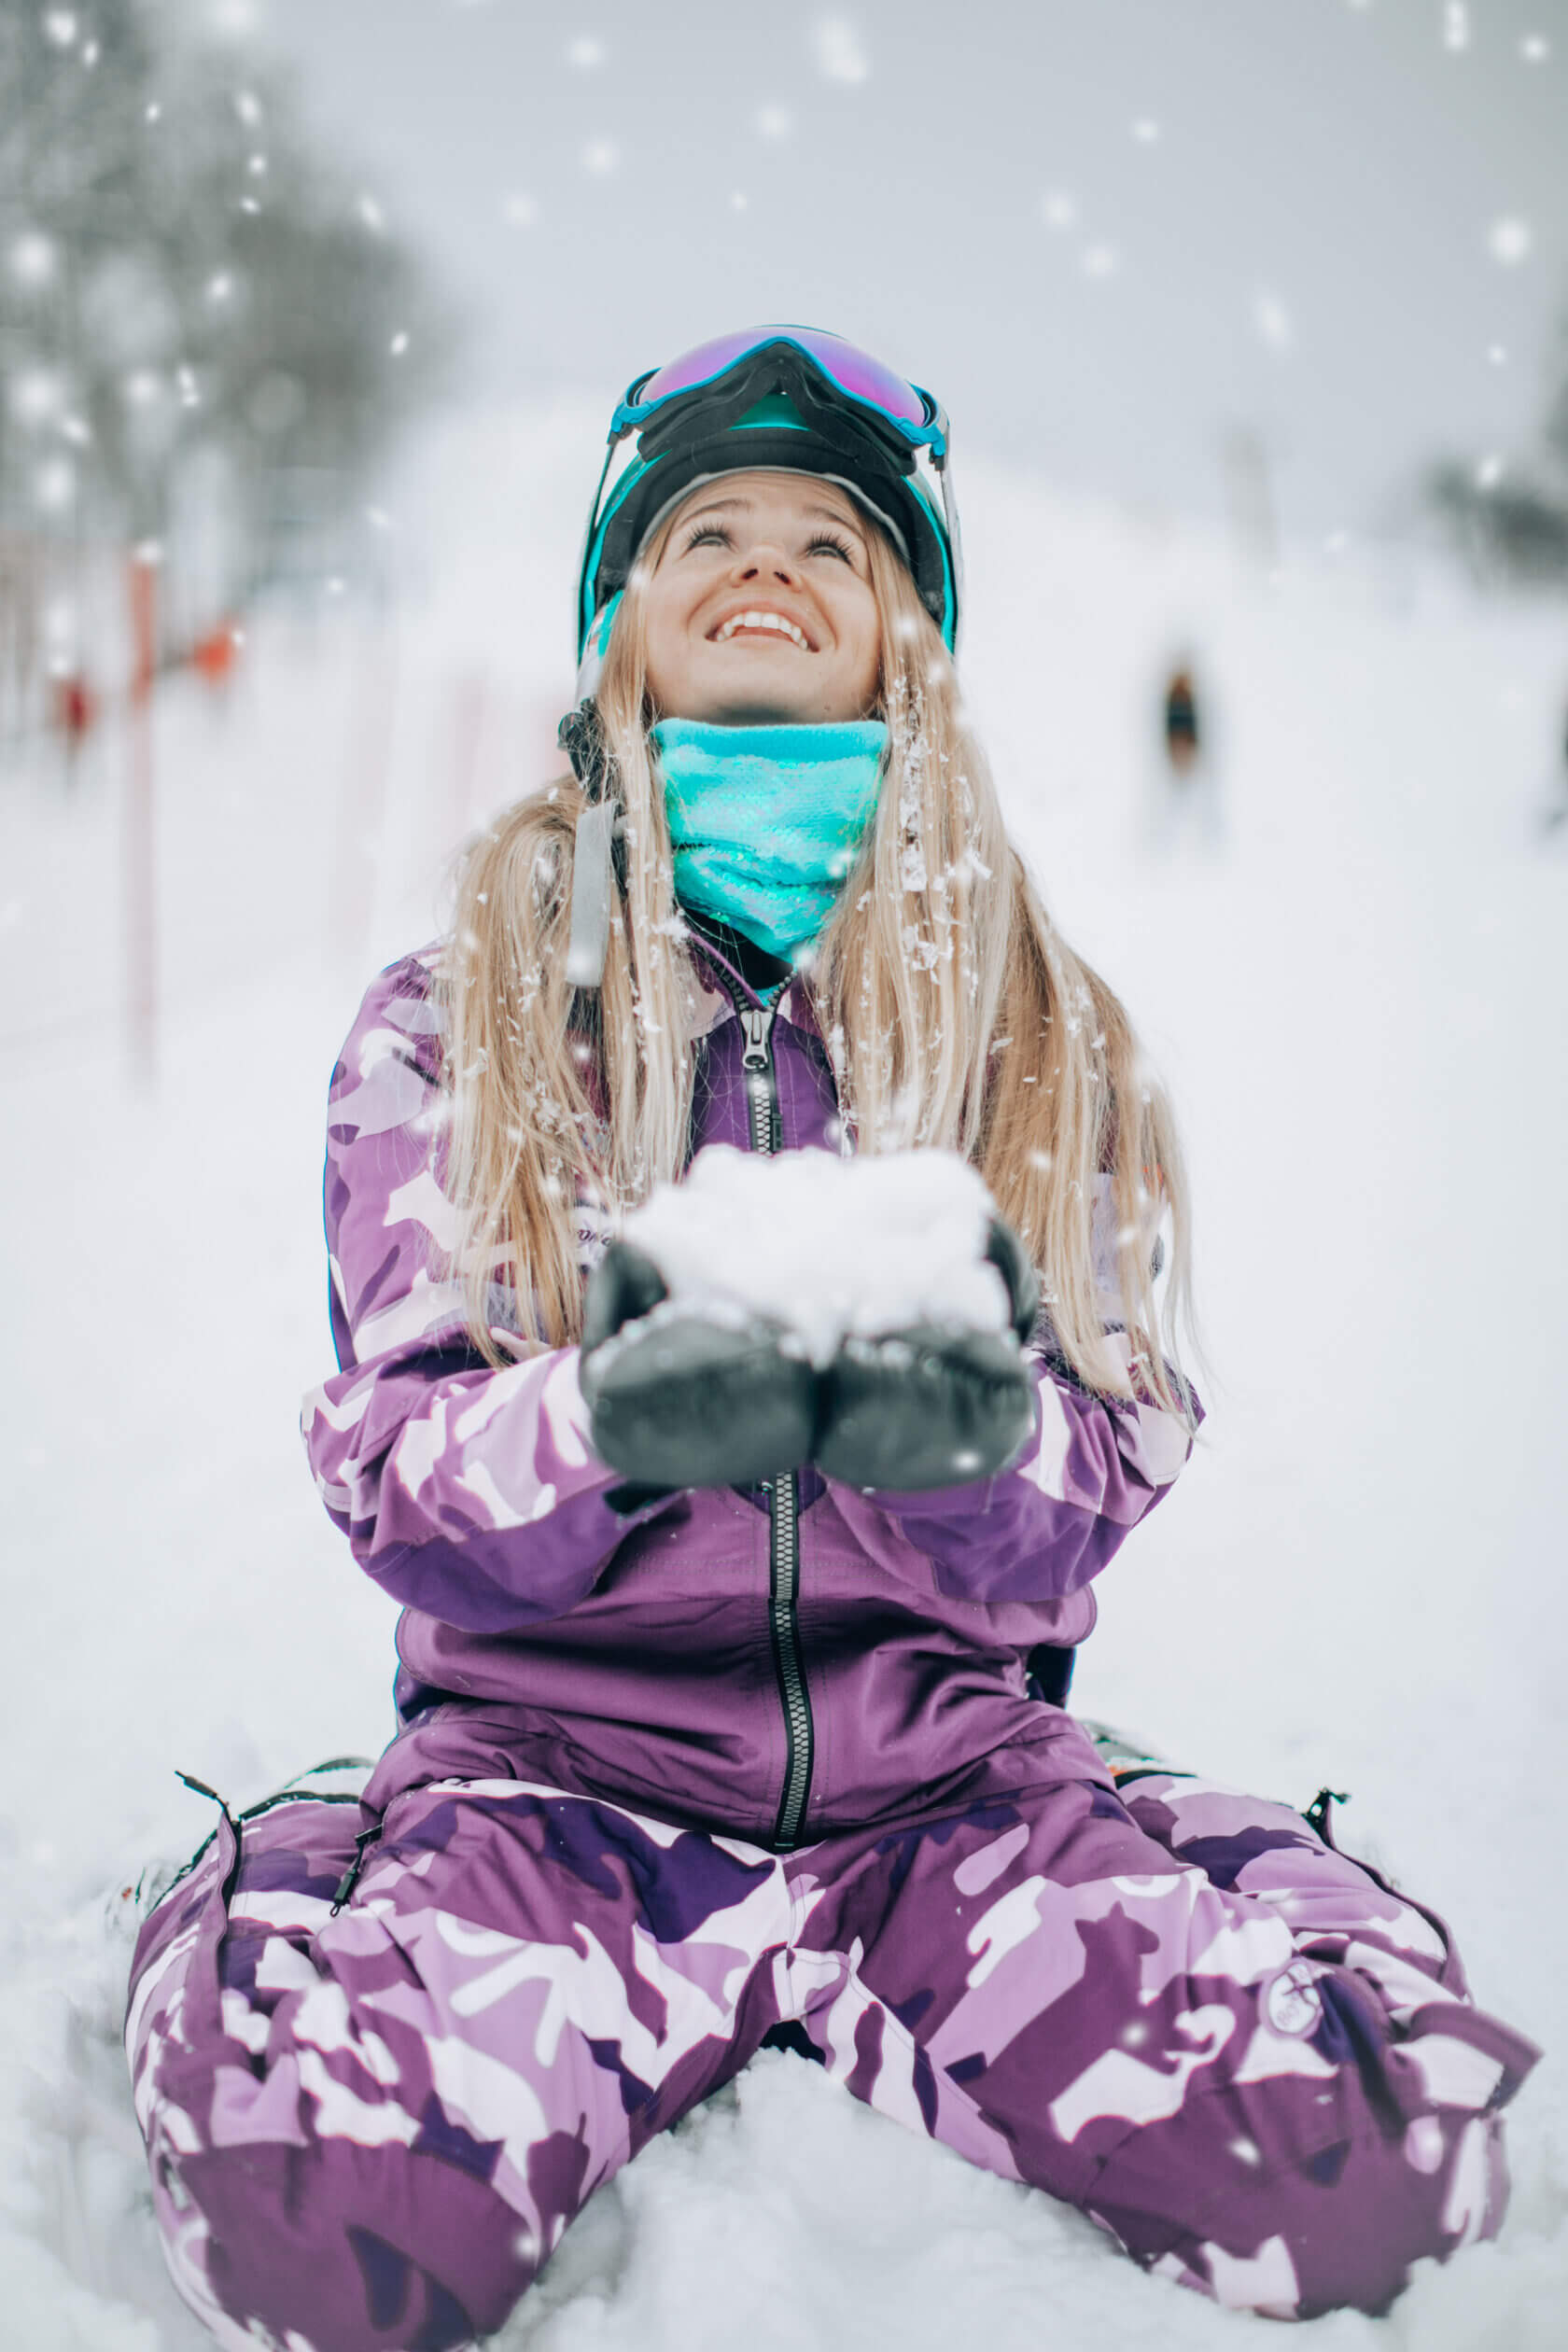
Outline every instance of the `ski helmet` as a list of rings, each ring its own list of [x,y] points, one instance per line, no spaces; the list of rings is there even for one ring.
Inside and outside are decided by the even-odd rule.
[[[818,474],[840,485],[888,533],[950,651],[956,650],[961,585],[961,545],[949,473],[950,427],[939,401],[837,335],[800,326],[764,326],[717,338],[634,380],[611,418],[606,460],[589,518],[580,574],[576,626],[581,695],[590,692],[609,637],[615,610],[639,549],[664,518],[694,486],[729,470],[776,469]],[[920,469],[924,457],[938,487],[933,490]]]

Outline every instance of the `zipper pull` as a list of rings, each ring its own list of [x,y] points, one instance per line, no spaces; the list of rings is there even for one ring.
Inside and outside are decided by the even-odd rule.
[[[766,1071],[769,1066],[769,1050],[771,1032],[777,1011],[777,1005],[753,1007],[740,1006],[736,1008],[747,1039],[743,1057],[743,1068],[749,1071]]]

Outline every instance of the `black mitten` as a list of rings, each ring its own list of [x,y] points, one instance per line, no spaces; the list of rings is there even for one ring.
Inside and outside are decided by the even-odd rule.
[[[589,1277],[581,1354],[581,1386],[590,1412],[590,1438],[599,1457],[634,1484],[665,1488],[745,1486],[802,1463],[811,1453],[817,1409],[817,1377],[808,1360],[782,1351],[780,1326],[756,1316],[714,1323],[671,1300],[659,1268],[644,1253],[616,1240]]]
[[[1022,1347],[1032,1330],[1039,1296],[1038,1279],[1020,1241],[1000,1219],[992,1219],[985,1255],[1001,1272],[1008,1290],[1011,1329],[1007,1332],[960,1331],[927,1324],[886,1336],[847,1338],[822,1379],[819,1428],[813,1457],[825,1475],[857,1488],[896,1492],[932,1490],[984,1478],[1003,1467],[1021,1449],[1033,1429],[1033,1390]]]

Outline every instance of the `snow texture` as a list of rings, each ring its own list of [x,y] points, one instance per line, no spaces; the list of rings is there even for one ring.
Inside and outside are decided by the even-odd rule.
[[[1558,778],[1568,665],[1558,610],[1477,606],[1454,584],[1353,547],[1266,581],[1206,541],[968,464],[963,487],[973,588],[966,681],[1015,828],[1065,931],[1122,990],[1176,1094],[1193,1169],[1211,1421],[1177,1491],[1107,1573],[1075,1697],[1225,1779],[1304,1804],[1323,1783],[1352,1792],[1340,1834],[1451,1918],[1479,1996],[1548,2051],[1509,2117],[1515,2202],[1501,2242],[1421,2270],[1390,2317],[1314,2322],[1312,2352],[1559,2352],[1568,2295],[1568,2154],[1562,1843],[1562,1201],[1568,1116],[1561,1030],[1568,867],[1537,829]],[[34,2352],[194,2352],[204,2340],[162,2275],[118,2042],[136,1874],[203,1839],[213,1809],[175,1783],[176,1764],[245,1802],[329,1755],[376,1752],[389,1732],[393,1617],[322,1515],[298,1450],[295,1401],[330,1367],[318,1196],[326,1082],[369,973],[434,930],[441,861],[464,827],[554,763],[549,741],[571,685],[566,621],[583,495],[603,440],[598,407],[470,427],[385,498],[409,546],[424,506],[449,518],[435,604],[377,629],[344,596],[325,637],[308,615],[257,623],[227,717],[179,683],[156,707],[161,1081],[147,1096],[121,1075],[121,739],[92,741],[71,798],[40,748],[0,797],[0,1051],[12,1138],[4,1170],[7,1697],[0,1717],[0,2338]],[[949,2351],[1279,2352],[1280,2331],[1141,2275],[1088,2224],[872,2116],[796,2058],[770,2054],[598,2196],[501,2338],[501,2352]],[[1206,693],[1212,768],[1200,798],[1172,799],[1156,722],[1162,679],[1180,653]]]
[[[1008,1323],[1008,1300],[1001,1276],[983,1258],[991,1202],[979,1174],[955,1155],[932,1151],[898,1153],[863,1160],[839,1159],[821,1153],[785,1153],[768,1159],[717,1144],[700,1153],[682,1185],[659,1185],[647,1204],[626,1217],[623,1237],[657,1265],[679,1309],[727,1318],[737,1309],[777,1323],[818,1366],[826,1366],[847,1334],[879,1337],[926,1323],[999,1333]]]

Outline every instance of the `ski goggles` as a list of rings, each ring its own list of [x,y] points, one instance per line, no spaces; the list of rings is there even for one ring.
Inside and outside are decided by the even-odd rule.
[[[715,339],[634,380],[611,417],[607,454],[583,543],[578,607],[579,657],[594,638],[602,651],[610,615],[638,547],[662,516],[696,483],[721,470],[758,467],[818,473],[842,483],[888,530],[950,650],[956,647],[961,581],[961,542],[949,468],[950,425],[936,398],[837,335],[796,326],[763,326]],[[782,394],[798,417],[798,431],[756,426],[771,395]],[[635,451],[615,473],[616,460],[635,437]]]
[[[946,414],[933,396],[841,338],[820,329],[766,325],[712,340],[632,383],[610,422],[612,438],[644,427],[669,401],[713,385],[743,361],[783,344],[801,354],[814,371],[842,397],[885,425],[912,449],[929,448],[936,464],[945,459],[949,430]]]

